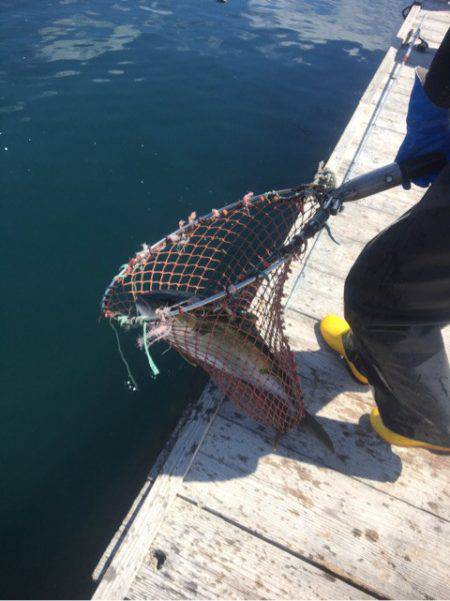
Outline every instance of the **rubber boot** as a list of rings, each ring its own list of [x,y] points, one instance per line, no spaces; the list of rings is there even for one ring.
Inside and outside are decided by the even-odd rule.
[[[374,408],[370,415],[370,421],[372,426],[378,435],[389,444],[396,446],[421,448],[444,452],[450,452],[450,447],[445,447],[412,439],[396,433],[385,426],[382,421],[378,408]]]
[[[327,344],[342,357],[343,357],[351,373],[358,382],[364,384],[368,385],[368,380],[366,376],[364,376],[348,358],[346,354],[343,342],[343,336],[350,331],[350,325],[342,318],[335,315],[328,315],[320,322],[320,329],[322,336]]]

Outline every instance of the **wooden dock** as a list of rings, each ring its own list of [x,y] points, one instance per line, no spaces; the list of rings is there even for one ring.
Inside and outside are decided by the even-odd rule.
[[[322,346],[317,334],[318,320],[328,312],[341,313],[344,277],[366,242],[421,198],[424,191],[414,188],[408,192],[397,189],[350,205],[330,223],[339,246],[324,232],[308,256],[306,268],[294,270],[286,306],[287,327],[309,409],[318,414],[335,442],[337,453],[334,457],[301,428],[282,437],[275,453],[272,449],[273,432],[246,418],[210,385],[176,434],[105,553],[93,576],[99,581],[94,599],[244,598],[251,599],[450,598],[450,457],[424,451],[393,448],[381,441],[371,429],[367,418],[373,403],[370,391],[352,381],[339,358]],[[361,173],[392,161],[405,133],[405,116],[416,65],[427,66],[450,24],[449,2],[438,0],[424,0],[422,8],[414,6],[400,29],[327,164],[340,179]],[[431,45],[428,53],[413,52],[409,63],[398,69],[403,55],[400,42],[423,18],[422,35]],[[394,69],[397,78],[380,109],[380,99]]]

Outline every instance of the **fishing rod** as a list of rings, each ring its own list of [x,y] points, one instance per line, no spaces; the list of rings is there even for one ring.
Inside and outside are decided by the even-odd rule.
[[[420,38],[420,33],[424,22],[425,16],[423,16],[420,22],[414,31],[411,37],[409,35],[406,43],[406,51],[401,61],[395,63],[376,106],[366,127],[364,134],[360,141],[356,151],[344,176],[343,183],[348,179],[355,165],[362,153],[366,145],[367,141],[391,91],[394,85],[401,73],[403,68],[408,62],[417,39]]]

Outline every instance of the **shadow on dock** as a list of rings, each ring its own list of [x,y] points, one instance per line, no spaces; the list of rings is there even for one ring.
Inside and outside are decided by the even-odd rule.
[[[187,474],[185,481],[238,478],[245,477],[255,471],[260,459],[273,453],[296,461],[300,464],[311,464],[332,469],[348,476],[375,482],[396,482],[402,471],[402,461],[389,445],[380,440],[371,427],[369,420],[369,412],[374,403],[368,388],[357,383],[347,372],[341,360],[326,348],[315,351],[301,351],[294,354],[301,375],[306,407],[313,414],[320,414],[318,419],[330,436],[335,447],[335,454],[331,453],[320,440],[316,438],[300,424],[295,430],[282,435],[274,449],[275,433],[273,429],[253,421],[227,400],[223,402],[199,453],[208,456],[209,462],[214,457],[221,456],[224,465],[232,469],[214,470],[214,475],[195,470]]]

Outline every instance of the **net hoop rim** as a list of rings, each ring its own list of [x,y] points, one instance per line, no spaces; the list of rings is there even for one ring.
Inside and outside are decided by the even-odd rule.
[[[267,198],[267,195],[287,196],[284,200],[289,200],[289,196],[292,196],[302,191],[311,187],[311,185],[301,185],[296,187],[279,190],[274,190],[259,194],[251,194],[249,200],[249,204],[251,204],[256,200],[263,198]],[[202,215],[191,222],[178,228],[151,245],[149,245],[149,249],[153,249],[163,243],[166,239],[190,229],[194,225],[198,224],[202,221],[213,217],[214,215],[213,211],[211,211]],[[242,204],[243,200],[239,198],[239,200],[224,206],[216,211],[222,212],[230,210]]]
[[[286,262],[291,257],[285,257],[276,261],[260,272],[256,275],[252,276],[241,282],[206,298],[192,303],[188,301],[184,301],[174,305],[164,310],[164,318],[172,318],[181,314],[185,314],[205,306],[222,300],[231,294],[231,296],[259,279],[263,279],[269,275],[275,269]],[[161,317],[156,317],[152,318],[144,316],[132,317],[131,321],[138,323],[155,323],[160,321]],[[123,320],[123,316],[119,316],[119,320]],[[110,317],[116,319],[116,317]]]
[[[242,281],[208,297],[195,302],[183,301],[164,310],[164,317],[171,318],[190,312],[202,307],[222,300],[226,297],[239,291],[260,279],[264,279],[274,270],[292,258],[292,253],[278,257],[267,267]],[[264,198],[271,194],[281,197],[285,200],[309,189],[313,189],[314,184],[310,183],[284,189],[269,191],[262,194],[252,194],[248,200],[249,204],[259,199]],[[153,250],[165,242],[167,238],[183,233],[202,221],[213,217],[215,212],[211,211],[178,228],[151,245],[147,245],[148,250]],[[146,316],[140,316],[129,318],[120,315],[116,316],[111,315],[107,318],[134,323],[155,323],[161,321],[160,317],[151,318]],[[106,289],[101,301],[101,309],[103,315],[106,311],[105,301],[107,297],[117,280],[128,267],[128,263],[125,263],[113,278],[109,285]],[[216,210],[222,213],[243,204],[243,198]],[[321,210],[321,203],[319,199],[317,209],[314,215]],[[136,253],[137,257],[147,251],[143,250]]]

